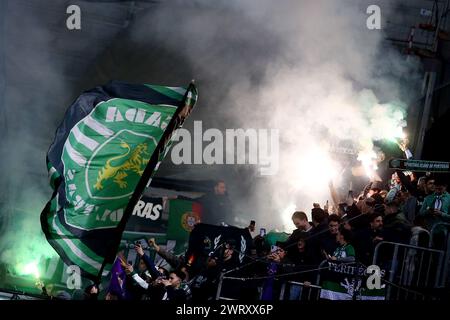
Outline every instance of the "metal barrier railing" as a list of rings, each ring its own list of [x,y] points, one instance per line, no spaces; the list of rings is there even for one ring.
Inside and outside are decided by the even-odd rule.
[[[278,284],[282,283],[279,288],[279,295],[277,291],[273,296],[273,299],[287,300],[318,301],[321,287],[317,285],[311,284],[307,282],[287,281],[281,279],[275,278],[272,279]],[[245,282],[249,280],[245,278],[233,277],[221,276],[219,282],[217,290],[215,300],[238,300],[238,297],[229,297],[223,295],[224,282],[228,280],[228,281],[236,281]],[[293,299],[291,293],[290,289],[294,286],[301,289],[299,291],[297,288],[295,296],[298,298]],[[263,293],[263,286],[262,284],[258,286],[259,298],[260,300]],[[318,291],[314,294],[313,291]]]
[[[321,277],[321,270],[323,270],[324,266],[328,264],[328,260],[324,260],[319,264],[318,269],[319,269],[316,280],[316,285],[320,285]]]
[[[420,246],[420,243],[427,244],[428,244],[428,247],[432,247],[429,244],[431,238],[431,234],[428,230],[421,228],[416,233],[412,235],[410,239],[409,244],[412,245]],[[422,239],[424,234],[427,238],[426,239]]]
[[[244,278],[232,277],[227,277],[225,276],[226,272],[224,274],[224,272],[220,275],[218,287],[216,292],[216,296],[215,300],[238,300],[235,298],[233,298],[221,296],[222,292],[222,288],[224,280],[230,280],[245,281],[245,279]]]
[[[445,256],[443,262],[443,278],[442,280],[443,284],[448,283],[446,284],[450,283],[449,275],[448,270],[450,262],[450,223],[436,223],[432,228],[430,232],[430,236],[429,245],[430,248],[435,245],[435,241],[436,229],[444,227],[443,228],[444,232],[441,239],[443,241],[442,246],[443,244],[443,248],[442,248],[445,252]]]
[[[300,290],[295,294],[295,298],[292,297],[290,290],[289,291],[289,295],[287,299],[292,300],[298,300],[303,301],[301,300],[312,301],[319,301],[321,287],[320,286],[307,283],[303,282],[291,281],[287,281],[282,283],[280,293],[279,300],[286,300],[286,287],[290,289],[294,286],[299,288]],[[312,297],[313,288],[317,291],[315,297]],[[307,289],[307,293],[303,292]],[[305,297],[305,299],[302,298]]]
[[[446,255],[445,251],[441,250],[385,241],[381,241],[375,248],[373,259],[373,264],[381,267],[387,270],[388,279],[385,281],[387,286],[386,295],[386,300],[401,300],[402,296],[402,291],[405,295],[406,300],[411,292],[416,299],[419,295],[425,298],[425,295],[421,294],[420,291],[443,287],[447,276],[444,264]],[[393,290],[396,290],[397,296],[393,298]],[[379,248],[388,247],[384,252]]]
[[[385,273],[382,279],[385,289],[384,299],[389,300],[416,299],[437,298],[432,294],[437,290],[444,288],[448,279],[448,269],[450,254],[450,250],[442,250],[418,246],[410,244],[406,244],[382,241],[375,247],[372,264],[378,266]],[[236,300],[235,298],[227,297],[222,294],[224,281],[242,281],[273,278],[281,288],[278,296],[273,299],[292,299],[293,295],[301,301],[308,301],[320,299],[320,294],[322,289],[321,280],[322,275],[321,270],[328,269],[329,260],[323,260],[315,270],[309,270],[317,273],[315,284],[281,279],[281,276],[291,275],[276,275],[265,277],[247,278],[231,277],[226,275],[230,272],[223,272],[219,279],[216,295],[216,300]],[[300,287],[301,294],[291,294],[292,285]],[[447,237],[447,248],[450,248],[450,237]],[[260,297],[262,293],[262,286],[259,286]],[[313,292],[317,289],[317,295]],[[288,288],[290,294],[287,296]],[[360,275],[355,278],[361,278]],[[309,291],[305,292],[307,287]]]
[[[293,300],[304,300],[309,301],[314,300],[318,300],[321,287],[306,281],[302,282],[281,279],[275,276],[257,277],[255,279],[226,276],[227,272],[223,272],[220,276],[215,298],[215,300],[238,300],[238,297],[225,296],[224,292],[230,286],[230,282],[235,281],[249,283],[253,281],[253,288],[258,290],[258,299],[261,299],[264,292],[264,280],[273,280],[274,284],[277,288],[272,295],[273,299],[279,299],[281,300],[292,299],[290,289],[292,286],[301,287],[301,289],[296,291],[298,298]],[[236,289],[237,285],[233,285],[235,295],[237,290]],[[229,286],[224,288],[225,281]],[[317,294],[313,294],[314,290],[316,290]],[[290,291],[286,290],[287,287]],[[289,292],[288,296],[285,295]]]
[[[436,223],[432,228],[430,232],[429,247],[431,248],[434,244],[434,238],[436,234],[436,229],[440,228],[445,227],[444,232],[444,239],[447,239],[448,241],[448,231],[450,228],[450,223]],[[448,246],[443,249],[449,249],[449,247]]]

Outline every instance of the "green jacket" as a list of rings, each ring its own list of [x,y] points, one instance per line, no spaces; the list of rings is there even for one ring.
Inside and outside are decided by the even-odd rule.
[[[337,259],[337,261],[346,262],[351,262],[355,261],[355,251],[354,247],[350,244],[345,244],[345,245],[337,247],[333,254]]]
[[[443,212],[442,216],[435,216],[429,213],[429,209],[434,207],[435,201],[438,196],[440,196],[435,193],[430,195],[425,198],[419,214],[425,216],[427,222],[428,228],[432,228],[435,224],[443,222],[450,222],[450,195],[448,192],[444,192],[440,198],[442,202],[442,206],[440,210]]]

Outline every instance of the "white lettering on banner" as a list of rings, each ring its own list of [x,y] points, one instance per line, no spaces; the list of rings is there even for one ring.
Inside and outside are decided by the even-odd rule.
[[[381,284],[381,280],[385,275],[386,270],[381,270],[379,266],[375,265],[371,265],[366,268],[361,267],[357,267],[349,265],[329,262],[329,270],[338,273],[351,275],[360,277],[364,275],[369,275],[366,284],[368,289],[380,289],[386,286]]]
[[[123,215],[123,210],[121,207],[120,209],[112,211],[111,211],[107,209],[104,211],[103,216],[99,217],[101,216],[97,214],[96,219],[98,221],[105,221],[108,219],[113,222],[118,222],[122,219]]]
[[[139,109],[133,108],[126,110],[124,114],[121,113],[120,109],[114,106],[111,106],[107,108],[105,120],[107,122],[115,122],[128,121],[134,123],[142,123],[154,127],[158,127],[164,131],[172,117],[168,116],[163,121],[160,112],[154,112],[147,115],[147,111],[143,109]]]
[[[132,215],[136,215],[136,216],[152,220],[154,221],[160,218],[161,214],[163,208],[161,204],[154,204],[149,202],[147,203],[142,200],[139,200],[137,204],[135,206]]]

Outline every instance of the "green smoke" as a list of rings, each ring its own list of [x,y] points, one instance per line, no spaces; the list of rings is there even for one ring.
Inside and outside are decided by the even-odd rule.
[[[10,270],[19,275],[29,275],[37,278],[44,272],[43,267],[40,263],[46,259],[58,255],[48,243],[41,229],[39,216],[40,210],[43,206],[39,204],[34,207],[32,203],[28,204],[23,203],[24,208],[17,208],[11,209],[12,216],[5,234],[1,237],[0,246],[0,261],[6,264]]]
[[[400,138],[404,138],[404,134],[403,129],[407,126],[406,119],[406,105],[399,101],[392,101],[385,103],[380,103],[372,91],[364,90],[359,94],[359,102],[365,118],[367,122],[364,130],[372,141],[379,140],[388,140],[394,142]]]

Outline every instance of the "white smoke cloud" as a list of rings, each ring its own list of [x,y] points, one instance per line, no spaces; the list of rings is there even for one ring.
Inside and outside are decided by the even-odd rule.
[[[366,6],[382,1],[370,0],[288,0],[276,1],[270,0],[186,1],[167,1],[136,12],[136,19],[130,26],[126,48],[123,37],[118,39],[116,47],[143,54],[134,66],[129,65],[125,74],[136,82],[144,78],[147,82],[175,84],[194,77],[199,85],[200,97],[198,108],[189,120],[203,120],[205,128],[276,128],[280,130],[280,171],[276,176],[243,181],[240,167],[220,167],[224,177],[229,177],[230,194],[242,214],[239,224],[255,218],[260,226],[281,227],[290,220],[279,217],[288,205],[295,204],[298,209],[308,211],[313,201],[322,203],[329,198],[326,179],[333,178],[346,187],[348,183],[341,175],[346,164],[330,157],[327,150],[335,141],[348,140],[360,151],[372,152],[374,140],[386,137],[404,125],[406,99],[414,87],[414,82],[403,80],[418,68],[415,64],[406,60],[383,41],[383,31],[366,29]],[[25,165],[39,174],[31,177],[28,173],[12,175],[4,185],[8,192],[8,198],[26,201],[28,196],[35,193],[34,210],[37,214],[50,196],[50,190],[45,188],[45,153],[64,111],[70,103],[70,96],[57,107],[48,107],[44,103],[53,92],[67,92],[66,84],[49,75],[63,73],[46,52],[58,40],[50,36],[50,30],[36,17],[24,29],[34,30],[31,35],[39,45],[33,51],[28,45],[24,53],[17,50],[15,61],[23,61],[30,74],[47,91],[35,95],[36,100],[25,101],[20,92],[9,91],[10,101],[27,106],[22,113],[11,112],[6,121],[10,127],[6,148],[12,150],[3,168],[12,172],[20,172]],[[102,77],[117,76],[120,65],[126,65],[128,56],[116,55],[111,68],[99,68]],[[136,79],[136,71],[147,58],[155,69],[140,71],[147,76]],[[34,102],[41,118],[28,115]],[[15,235],[10,233],[1,244],[14,243]],[[35,223],[34,233],[39,233],[38,214],[31,217]],[[389,8],[381,5],[383,19],[390,14]],[[15,137],[23,137],[18,145]],[[22,191],[25,184],[28,192]]]
[[[282,219],[275,221],[269,217],[280,214],[283,209],[293,202],[297,204],[297,209],[308,211],[313,201],[323,203],[329,198],[328,181],[333,179],[347,188],[349,182],[344,180],[341,174],[346,165],[333,159],[328,152],[334,141],[349,140],[359,153],[359,160],[364,159],[364,165],[369,171],[378,151],[374,146],[374,141],[400,137],[405,126],[406,106],[408,101],[403,101],[416,83],[400,81],[419,69],[414,61],[408,61],[383,41],[383,30],[369,30],[366,26],[366,8],[378,1],[332,1],[328,0],[300,1],[230,1],[211,4],[207,1],[195,1],[193,6],[182,0],[176,5],[167,5],[151,15],[152,22],[148,24],[156,29],[157,39],[165,46],[180,51],[190,63],[193,72],[208,89],[201,92],[200,108],[212,101],[215,106],[206,106],[209,112],[200,116],[212,126],[219,126],[226,120],[237,128],[276,128],[280,130],[280,172],[266,181],[255,180],[253,185],[254,195],[238,201],[242,212],[252,212],[247,219],[254,218],[256,211],[261,224],[283,225]],[[219,88],[224,88],[226,96],[219,102],[208,96],[219,93]],[[391,7],[381,6],[384,19]],[[134,35],[138,41],[144,41],[143,34]]]

